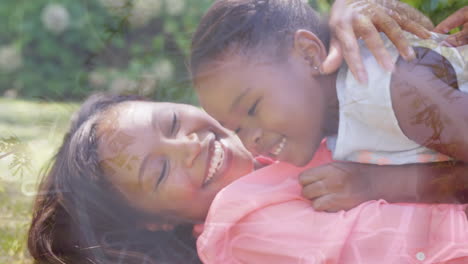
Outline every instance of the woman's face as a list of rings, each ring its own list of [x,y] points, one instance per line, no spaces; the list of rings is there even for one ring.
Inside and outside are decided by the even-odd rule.
[[[98,135],[101,139],[99,146],[100,163],[108,179],[130,203],[134,207],[150,215],[159,215],[163,214],[194,221],[203,221],[216,194],[224,187],[253,170],[253,158],[235,134],[224,128],[210,116],[194,106],[179,104],[132,101],[120,104],[106,112],[98,128]]]

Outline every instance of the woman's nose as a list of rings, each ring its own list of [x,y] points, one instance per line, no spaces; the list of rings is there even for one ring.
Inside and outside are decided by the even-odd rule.
[[[200,153],[202,149],[201,143],[197,134],[196,133],[192,133],[186,136],[183,148],[184,148],[183,152],[183,157],[182,157],[184,165],[187,167],[192,167],[194,162]]]

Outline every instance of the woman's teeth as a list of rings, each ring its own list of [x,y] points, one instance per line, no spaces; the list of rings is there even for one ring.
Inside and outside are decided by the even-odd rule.
[[[286,142],[286,138],[284,136],[281,141],[277,146],[276,149],[271,153],[274,154],[276,156],[278,156],[280,154],[284,147]]]
[[[224,159],[224,151],[220,142],[216,141],[214,143],[214,150],[211,161],[210,162],[208,171],[208,175],[205,180],[204,183],[205,184],[211,180],[215,174],[219,169],[223,163]]]

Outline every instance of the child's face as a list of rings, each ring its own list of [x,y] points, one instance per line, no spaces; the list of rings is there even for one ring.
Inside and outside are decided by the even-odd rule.
[[[300,166],[306,165],[310,161],[324,136],[325,102],[323,90],[311,72],[311,68],[302,57],[292,53],[285,62],[272,62],[266,63],[254,58],[245,59],[242,55],[233,55],[226,56],[217,65],[212,68],[205,66],[195,80],[196,89],[201,103],[205,110],[227,128],[236,131],[246,147],[254,154],[265,155]]]
[[[173,216],[196,221],[204,220],[212,200],[221,189],[237,179],[253,170],[253,160],[251,155],[233,133],[222,127],[210,116],[198,108],[188,105],[168,103],[140,102],[135,101],[121,104],[107,112],[98,129],[98,134],[101,138],[99,149],[101,164],[108,179],[130,203],[134,207],[147,213],[156,215],[168,213]]]

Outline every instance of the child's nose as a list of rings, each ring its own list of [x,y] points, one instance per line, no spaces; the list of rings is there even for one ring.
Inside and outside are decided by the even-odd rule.
[[[262,135],[262,131],[259,127],[251,128],[247,127],[243,128],[240,134],[241,139],[246,148],[254,155],[258,155],[261,154],[261,149],[260,142]]]
[[[192,133],[187,136],[186,141],[184,145],[184,152],[183,161],[185,166],[188,167],[192,167],[194,162],[199,154],[200,154],[202,147],[201,148],[201,143],[197,134],[196,133]]]

